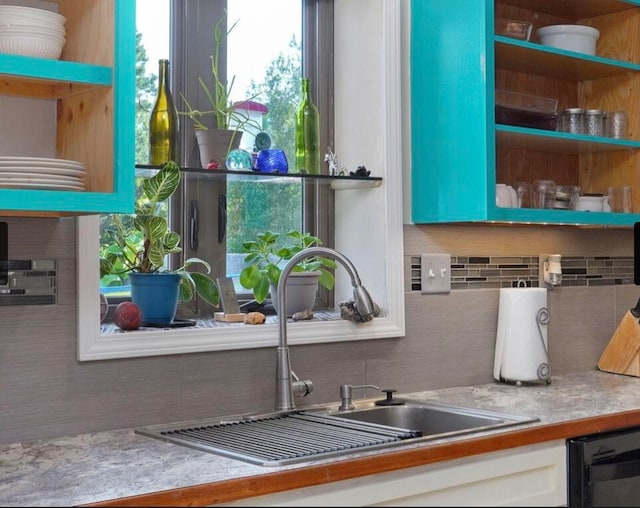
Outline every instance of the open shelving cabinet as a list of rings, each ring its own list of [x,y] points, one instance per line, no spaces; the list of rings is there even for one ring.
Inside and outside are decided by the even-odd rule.
[[[86,167],[85,191],[70,191],[10,188],[0,188],[0,216],[57,216],[99,213],[126,213],[133,212],[135,164],[135,2],[130,0],[56,0],[47,3],[55,10],[66,17],[66,42],[60,59],[56,60],[0,53],[0,94],[13,97],[55,101],[55,153],[57,158],[82,162]],[[2,128],[11,129],[10,119],[4,118]],[[27,136],[29,132],[11,132],[11,136]],[[5,156],[15,156],[15,153],[1,153]]]
[[[463,1],[413,0],[411,6],[411,50],[412,220],[416,223],[472,222],[500,222],[598,225],[628,227],[640,220],[640,39],[640,2],[611,0],[497,0]],[[495,89],[558,99],[558,111],[571,107],[595,108],[607,111],[625,110],[628,118],[627,137],[623,140],[495,124]],[[606,193],[610,186],[631,185],[634,189],[634,213],[617,213],[525,208],[500,208],[495,205],[495,183],[531,182],[536,180],[552,180],[558,185],[578,185],[584,193]],[[600,29],[595,57],[539,44],[535,34],[537,28],[553,24],[585,24]],[[530,42],[493,34],[495,17],[528,21],[534,25]]]

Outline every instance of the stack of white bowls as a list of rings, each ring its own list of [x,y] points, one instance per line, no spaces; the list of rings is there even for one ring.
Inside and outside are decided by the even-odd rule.
[[[0,5],[0,53],[20,55],[53,59],[59,59],[66,41],[65,37],[66,33],[65,28],[66,18],[58,13],[42,9],[10,5]]]

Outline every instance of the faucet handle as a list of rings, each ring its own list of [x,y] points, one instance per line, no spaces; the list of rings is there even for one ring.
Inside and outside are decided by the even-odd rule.
[[[296,380],[292,382],[292,388],[294,396],[299,397],[305,397],[310,394],[313,390],[313,382],[310,380]]]

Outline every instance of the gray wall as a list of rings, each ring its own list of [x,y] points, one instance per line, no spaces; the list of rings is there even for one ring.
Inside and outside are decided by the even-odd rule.
[[[55,259],[58,263],[58,301],[56,305],[0,307],[0,442],[9,442],[260,410],[270,411],[273,405],[275,350],[270,348],[79,363],[76,359],[75,219],[9,219],[9,258],[14,259]],[[290,352],[298,374],[313,380],[316,390],[305,402],[310,404],[337,400],[339,383],[371,383],[401,391],[411,391],[492,382],[493,357],[499,294],[497,289],[457,290],[445,295],[424,295],[406,290],[407,337],[347,343],[297,346]],[[582,230],[575,228],[478,226],[405,226],[405,259],[427,252],[446,252],[457,255],[559,253],[567,255],[607,255],[628,256],[633,254],[633,232],[629,230]],[[565,287],[549,291],[548,298],[552,317],[549,330],[549,345],[553,375],[593,369],[626,310],[635,305],[638,291],[634,285],[583,288]]]

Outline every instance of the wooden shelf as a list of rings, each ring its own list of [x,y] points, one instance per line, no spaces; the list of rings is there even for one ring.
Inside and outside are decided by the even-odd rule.
[[[0,59],[0,93],[7,95],[25,96],[49,99],[58,99],[70,96],[98,86],[108,87],[112,85],[113,70],[109,67],[73,62],[30,57],[15,55],[1,54]]]
[[[522,41],[501,36],[495,36],[495,49],[496,67],[500,69],[578,81],[604,78],[640,72],[640,65],[558,49],[534,43]]]
[[[500,222],[525,224],[529,223],[536,224],[570,225],[583,226],[595,226],[606,225],[612,227],[622,227],[627,228],[633,226],[635,222],[640,221],[640,214],[635,214],[604,212],[596,212],[565,210],[560,210],[525,208],[501,208],[495,207],[495,211],[491,213],[491,221]]]
[[[576,154],[622,151],[632,149],[640,149],[640,142],[630,140],[570,134],[568,133],[503,125],[496,125],[496,141],[499,146],[508,146],[544,152]]]
[[[583,19],[621,11],[629,9],[635,6],[640,6],[640,2],[632,0],[619,1],[617,0],[509,0],[508,4],[518,7],[535,11],[540,11],[575,21]]]

